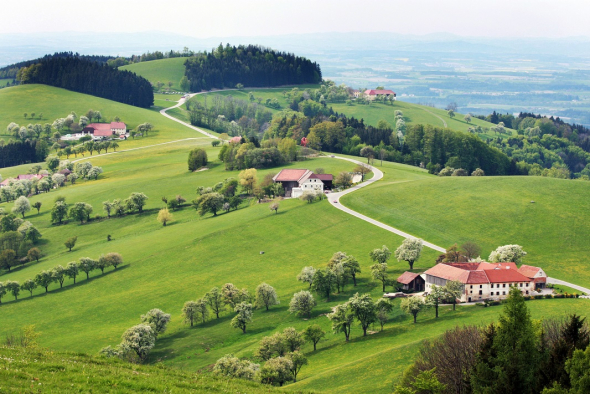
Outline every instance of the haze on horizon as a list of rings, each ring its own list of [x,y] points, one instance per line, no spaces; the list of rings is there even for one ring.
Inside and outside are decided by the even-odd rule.
[[[2,6],[5,17],[0,25],[0,34],[62,32],[115,32],[128,33],[150,31],[160,31],[201,38],[213,37],[266,36],[307,33],[348,32],[388,32],[413,35],[441,33],[475,37],[539,37],[556,38],[582,36],[590,39],[590,25],[586,20],[590,12],[590,2],[582,0],[562,0],[558,2],[545,0],[426,0],[404,1],[302,0],[296,2],[280,0],[226,0],[217,2],[203,1],[169,0],[165,2],[153,0],[109,0],[99,1],[77,0],[30,0],[24,3],[10,2]]]

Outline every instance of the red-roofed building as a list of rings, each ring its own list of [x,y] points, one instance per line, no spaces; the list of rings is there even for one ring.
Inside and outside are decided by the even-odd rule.
[[[370,100],[375,100],[373,99],[380,97],[378,98],[384,97],[390,99],[395,100],[396,96],[396,93],[390,90],[373,89],[369,89],[364,92],[365,97]]]
[[[281,183],[285,191],[285,197],[300,197],[305,191],[314,192],[322,192],[326,189],[331,189],[333,176],[330,174],[315,174],[311,171],[306,169],[283,169],[272,179],[276,183]]]
[[[518,272],[525,276],[534,281],[536,287],[543,288],[545,287],[547,279],[547,275],[541,268],[522,264],[518,271]]]
[[[433,285],[443,286],[449,281],[460,281],[463,285],[461,301],[466,302],[477,301],[487,299],[502,299],[508,296],[510,287],[518,287],[524,294],[528,294],[537,287],[541,287],[535,282],[535,278],[539,278],[539,283],[546,283],[542,280],[544,273],[540,268],[523,265],[519,270],[515,263],[492,263],[482,262],[480,263],[464,263],[438,264],[425,272],[425,289],[428,293]]]
[[[397,282],[403,285],[402,288],[405,290],[424,291],[425,286],[425,282],[424,278],[422,278],[420,274],[406,271],[402,275],[397,278]]]
[[[83,128],[82,135],[87,134],[92,134],[96,138],[109,137],[114,135],[118,135],[118,136],[126,134],[127,129],[125,123],[121,122],[112,122],[110,123],[92,123]]]

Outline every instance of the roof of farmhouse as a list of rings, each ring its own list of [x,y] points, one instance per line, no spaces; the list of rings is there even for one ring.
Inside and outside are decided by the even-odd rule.
[[[528,275],[534,268],[538,269],[535,273],[540,269],[535,267],[525,266],[526,275],[517,268],[515,263],[491,263],[481,262],[476,269],[474,263],[458,263],[446,264],[440,263],[426,271],[425,274],[448,280],[454,280],[466,284],[502,283],[515,282],[529,282],[534,275]]]

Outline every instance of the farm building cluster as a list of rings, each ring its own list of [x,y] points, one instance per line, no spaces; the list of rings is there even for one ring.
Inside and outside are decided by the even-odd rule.
[[[110,123],[90,123],[83,128],[81,132],[73,134],[68,134],[62,137],[63,140],[77,140],[85,136],[91,136],[95,140],[100,140],[106,138],[114,138],[125,139],[127,136],[127,125],[123,122],[112,122]]]
[[[311,171],[306,169],[283,169],[272,179],[276,183],[281,183],[285,192],[285,197],[291,197],[296,198],[307,192],[325,192],[331,190],[333,186],[333,174],[315,174]]]
[[[460,263],[440,263],[421,274],[409,272],[403,273],[397,280],[404,290],[422,291],[429,292],[433,286],[444,286],[449,281],[457,281],[463,284],[460,302],[471,302],[487,300],[498,300],[507,298],[511,287],[517,287],[525,295],[529,295],[538,290],[545,288],[547,280],[547,275],[541,268],[522,264],[519,268],[515,263],[464,262]]]

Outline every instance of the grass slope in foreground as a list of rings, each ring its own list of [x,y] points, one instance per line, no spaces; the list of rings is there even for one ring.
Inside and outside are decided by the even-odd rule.
[[[482,246],[482,258],[486,259],[491,251],[498,246],[506,244],[521,244],[529,254],[525,259],[527,263],[543,267],[548,275],[590,288],[590,249],[587,244],[590,237],[590,201],[587,197],[590,192],[590,185],[586,182],[537,177],[432,177],[411,182],[402,182],[396,175],[386,171],[384,181],[344,197],[342,201],[345,205],[376,219],[444,247],[471,240]]]
[[[108,100],[45,85],[22,85],[0,89],[0,136],[8,137],[6,133],[6,128],[10,122],[16,122],[22,126],[31,123],[53,123],[54,119],[65,117],[73,110],[78,116],[85,115],[89,109],[101,112],[105,121],[111,121],[115,116],[119,116],[127,125],[128,129],[132,129],[142,123],[148,122],[154,125],[154,130],[146,137],[140,137],[119,142],[120,149],[155,144],[168,141],[192,137],[203,137],[203,135],[171,120],[154,111],[123,104]],[[26,118],[22,117],[25,112],[29,114],[36,113],[35,119]],[[42,119],[38,119],[38,114],[42,114]],[[173,106],[172,102],[167,106]],[[71,156],[70,161],[75,157]]]
[[[243,380],[220,378],[209,375],[197,374],[161,366],[146,366],[130,364],[116,359],[109,359],[77,353],[68,353],[54,352],[43,349],[31,349],[0,347],[0,391],[4,393],[31,392],[36,391],[58,393],[89,392],[114,392],[119,393],[162,392],[220,393],[237,392],[257,393],[278,392],[278,390]]]
[[[184,62],[187,60],[183,57],[172,58],[141,62],[119,67],[120,70],[125,70],[133,72],[140,76],[142,76],[154,85],[158,82],[161,82],[165,84],[163,88],[168,88],[168,83],[172,81],[172,90],[180,90],[180,79],[184,76],[185,70]]]

